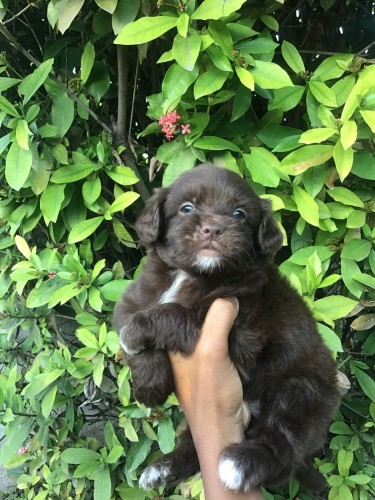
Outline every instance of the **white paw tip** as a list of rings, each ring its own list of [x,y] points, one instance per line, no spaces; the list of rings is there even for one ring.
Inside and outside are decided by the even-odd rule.
[[[170,472],[169,466],[163,466],[149,465],[143,472],[139,480],[139,486],[143,489],[152,489],[156,486],[158,486],[166,484],[166,479]]]
[[[121,346],[125,352],[125,353],[129,355],[133,355],[138,353],[141,351],[132,349],[129,347],[128,346],[124,340],[124,337],[126,337],[126,326],[124,326],[120,331],[120,342]]]
[[[241,486],[243,483],[244,475],[242,471],[238,467],[233,459],[229,458],[222,458],[219,463],[218,470],[219,477],[224,486],[229,489],[235,491],[241,488]]]

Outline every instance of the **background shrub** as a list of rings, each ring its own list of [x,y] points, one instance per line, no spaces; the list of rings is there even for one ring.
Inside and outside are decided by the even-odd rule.
[[[137,476],[148,461],[172,449],[182,416],[173,396],[163,406],[149,410],[132,400],[130,372],[122,363],[117,336],[111,325],[111,312],[121,292],[138,273],[142,255],[137,245],[133,224],[153,186],[168,185],[181,172],[207,160],[244,175],[259,195],[271,200],[284,237],[284,247],[278,257],[281,270],[308,302],[317,320],[320,333],[352,384],[330,429],[329,441],[315,465],[328,477],[330,500],[369,499],[375,495],[374,461],[375,384],[374,380],[375,324],[374,180],[375,80],[372,2],[312,0],[308,2],[260,0],[151,1],[147,0],[41,0],[35,3],[0,1],[0,125],[0,197],[0,420],[5,432],[0,457],[18,486],[4,498],[47,499],[94,499],[203,498],[202,481],[196,476],[172,489],[146,492],[137,488]],[[266,499],[313,498],[292,481],[286,488],[266,493]]]

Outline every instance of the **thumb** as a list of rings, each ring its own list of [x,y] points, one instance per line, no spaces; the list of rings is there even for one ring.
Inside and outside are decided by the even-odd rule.
[[[219,298],[214,301],[209,308],[201,330],[201,333],[198,344],[201,344],[201,347],[206,346],[204,345],[218,348],[228,350],[228,338],[230,331],[237,316],[239,308],[239,303],[237,298]]]

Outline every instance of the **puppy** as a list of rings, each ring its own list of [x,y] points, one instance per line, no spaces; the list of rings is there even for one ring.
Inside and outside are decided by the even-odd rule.
[[[185,354],[192,354],[209,305],[217,297],[238,297],[239,312],[229,336],[229,353],[242,379],[244,398],[252,410],[252,418],[243,443],[231,445],[222,451],[218,472],[221,480],[228,489],[248,491],[260,486],[276,486],[295,477],[312,490],[322,489],[325,484],[324,478],[312,466],[312,454],[323,445],[327,427],[338,405],[339,395],[336,386],[336,370],[331,354],[323,344],[310,311],[304,301],[279,273],[271,260],[282,244],[281,234],[273,218],[268,202],[260,199],[240,176],[226,169],[204,164],[181,175],[170,187],[158,189],[148,202],[136,226],[141,243],[147,247],[147,262],[140,277],[128,287],[115,309],[114,322],[132,370],[134,397],[149,407],[163,403],[174,388],[173,375],[166,351],[179,351]],[[191,435],[187,429],[178,442],[176,449],[145,469],[139,484],[147,489],[184,479],[200,469]]]

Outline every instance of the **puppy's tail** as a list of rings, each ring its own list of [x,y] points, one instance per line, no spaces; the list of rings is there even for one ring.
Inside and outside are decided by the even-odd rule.
[[[302,487],[314,493],[318,493],[323,491],[327,487],[327,483],[325,478],[319,471],[315,469],[312,464],[306,464],[302,467],[297,470],[295,476],[300,483]]]

